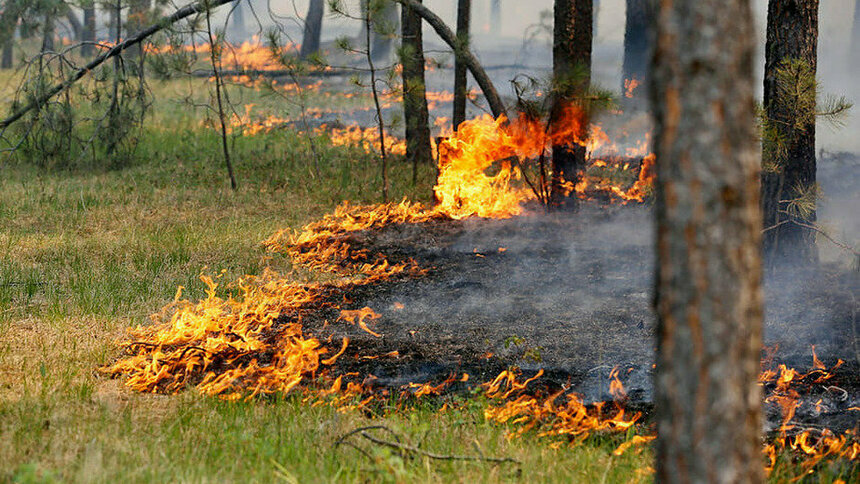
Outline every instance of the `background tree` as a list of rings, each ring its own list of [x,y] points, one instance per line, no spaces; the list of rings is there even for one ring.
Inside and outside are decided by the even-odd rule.
[[[860,48],[857,47],[860,46],[860,0],[855,0],[854,14],[851,38],[851,43],[849,47],[849,55],[850,57],[849,62],[855,73],[860,72]]]
[[[657,482],[762,482],[760,391],[757,381],[760,365],[762,318],[759,189],[759,162],[753,87],[754,30],[749,0],[678,0],[659,4],[651,94],[655,122],[657,251],[656,304],[658,337],[655,388]]]
[[[54,50],[55,46],[56,24],[55,25],[56,19],[60,6],[57,1],[50,0],[42,5],[42,37],[41,52],[49,52]]]
[[[467,71],[462,55],[463,49],[468,49],[470,42],[469,38],[470,34],[471,0],[458,0],[457,17],[457,49],[455,49],[455,73],[452,126],[456,129],[466,118]]]
[[[553,48],[553,89],[554,101],[550,116],[550,124],[557,123],[567,105],[579,103],[583,115],[586,108],[581,101],[590,84],[592,46],[593,6],[592,0],[555,0],[554,7]],[[577,182],[585,165],[586,147],[574,143],[573,145],[552,147],[552,178],[551,203],[556,206],[574,207],[576,202],[575,194],[566,197],[566,193],[571,191],[564,185]],[[584,118],[581,123],[583,138],[587,127],[587,123]]]
[[[421,19],[409,6],[403,6],[401,10],[401,18],[402,40],[401,55],[403,86],[403,99],[406,145],[406,159],[413,164],[413,185],[417,183],[417,173],[418,165],[422,163],[431,164],[433,160],[430,140],[429,115],[426,97],[422,27]]]
[[[0,68],[5,69],[9,69],[13,67],[13,48],[15,40],[15,36],[24,6],[21,0],[10,0],[4,3],[2,11],[0,11],[0,46],[2,46],[2,55],[0,55]]]
[[[491,0],[490,7],[490,33],[494,35],[498,35],[501,30],[502,15],[501,0]]]
[[[625,99],[643,99],[642,93],[647,92],[648,69],[650,60],[649,56],[651,40],[650,36],[654,20],[653,15],[654,8],[649,0],[626,0],[624,47],[624,52],[622,72],[622,92]]]
[[[81,55],[86,58],[92,57],[95,51],[93,43],[96,41],[96,15],[95,0],[86,0],[83,4],[83,21],[82,38],[83,44],[81,48]]]
[[[763,172],[761,185],[765,232],[763,244],[767,265],[776,261],[801,264],[817,261],[814,226],[816,219],[815,200],[816,190],[815,117],[818,17],[819,0],[770,0],[768,7],[764,81],[765,137],[763,160]]]
[[[319,51],[322,25],[325,7],[325,0],[310,0],[308,11],[304,21],[304,25],[303,38],[300,50],[300,57],[304,59]]]
[[[245,8],[246,8],[244,0],[238,0],[232,10],[230,20],[230,32],[235,42],[239,42],[245,40],[247,36],[245,17]]]

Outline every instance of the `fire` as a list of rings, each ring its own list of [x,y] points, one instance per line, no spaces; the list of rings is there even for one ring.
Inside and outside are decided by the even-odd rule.
[[[565,436],[574,441],[579,440],[595,432],[608,431],[622,432],[634,425],[642,416],[638,412],[631,416],[626,416],[623,406],[618,403],[612,411],[604,411],[602,402],[588,407],[577,395],[558,392],[541,398],[526,390],[528,385],[536,380],[544,373],[541,369],[535,376],[519,383],[516,374],[510,371],[504,371],[491,382],[485,385],[485,395],[495,403],[484,410],[486,420],[501,423],[509,422],[520,427],[510,436],[520,435],[529,430],[537,428],[539,436]]]
[[[369,319],[374,320],[378,319],[382,316],[375,312],[370,307],[365,307],[359,310],[341,310],[340,317],[341,319],[354,324],[357,320],[359,327],[368,333],[376,337],[381,337],[383,336],[371,330],[367,325],[365,320]]]
[[[802,402],[797,386],[825,382],[834,376],[833,371],[844,363],[839,359],[834,366],[828,369],[819,359],[813,346],[812,350],[813,368],[804,374],[781,363],[776,369],[764,369],[761,373],[759,379],[760,384],[773,385],[773,390],[765,401],[769,403],[774,403],[779,407],[782,414],[782,421],[773,440],[765,444],[764,451],[768,461],[766,468],[769,472],[774,468],[779,455],[790,451],[801,456],[801,467],[809,471],[824,459],[832,460],[840,459],[855,460],[860,456],[860,442],[850,430],[842,435],[836,435],[828,429],[798,429],[792,422],[797,411],[804,404],[811,405],[818,414],[823,410],[821,398],[813,403]]]
[[[625,90],[624,95],[626,98],[633,98],[635,89],[640,85],[640,81],[636,79],[624,79],[624,89]]]

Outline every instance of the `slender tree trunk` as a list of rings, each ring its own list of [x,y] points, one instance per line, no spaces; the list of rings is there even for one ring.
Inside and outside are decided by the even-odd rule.
[[[14,55],[13,48],[15,40],[15,35],[18,22],[17,13],[7,12],[8,17],[0,16],[0,21],[5,21],[5,30],[0,33],[0,44],[2,44],[2,55],[0,55],[0,69],[10,69],[13,67],[14,59]]]
[[[406,141],[406,159],[412,163],[413,169],[413,185],[417,184],[417,169],[419,164],[432,164],[432,150],[430,142],[429,115],[425,90],[425,82],[422,25],[421,19],[409,6],[403,6],[401,10],[402,47],[401,57],[403,84],[403,99]]]
[[[399,17],[397,9],[397,4],[392,0],[386,0],[378,11],[371,12],[372,46],[372,50],[373,60],[377,62],[383,62],[387,60],[391,57],[392,48],[394,40],[399,29]]]
[[[325,0],[311,0],[309,6],[307,14],[304,21],[304,28],[302,44],[300,50],[300,57],[305,58],[319,51],[322,25],[325,7]]]
[[[236,4],[232,11],[230,26],[234,42],[241,42],[247,39],[247,34],[245,20],[245,10],[244,0],[239,0]]]
[[[84,19],[82,35],[82,40],[84,44],[81,48],[81,55],[86,58],[92,57],[95,51],[93,43],[96,39],[96,13],[94,1],[90,1],[84,9],[83,16]]]
[[[82,38],[83,25],[75,13],[75,12],[70,9],[66,12],[66,17],[72,30],[73,35],[75,40],[80,41]]]
[[[506,114],[506,109],[491,80],[471,51],[467,50],[462,53],[463,60],[476,82],[483,92],[493,116],[498,117]],[[400,4],[412,8],[415,13],[424,19],[450,48],[455,49],[457,45],[456,36],[438,15],[434,13],[424,5],[414,0],[395,0]]]
[[[458,0],[457,19],[457,38],[458,48],[455,52],[455,74],[453,108],[453,126],[455,130],[466,118],[467,70],[460,53],[465,49],[469,48],[470,25],[471,9],[471,0]]]
[[[817,69],[818,0],[770,0],[768,8],[766,55],[764,79],[764,105],[770,126],[777,131],[786,144],[784,152],[766,159],[766,170],[762,177],[762,197],[765,233],[763,241],[766,265],[771,266],[777,263],[802,264],[817,262],[816,233],[811,227],[816,221],[814,198],[809,197],[809,191],[816,185],[815,114],[800,112],[789,98],[791,94],[780,91],[777,81],[777,73],[786,61],[799,60],[806,64],[814,78]],[[795,213],[791,202],[802,197],[812,204],[809,213]]]
[[[126,28],[127,36],[137,32],[147,24],[147,16],[151,8],[151,0],[131,0],[129,6],[129,10],[126,23]],[[139,44],[130,49],[130,53],[133,59],[139,63],[141,69],[143,66],[142,58],[144,54],[143,44]]]
[[[2,59],[0,59],[0,69],[12,69],[14,62],[13,42],[11,39],[3,45],[2,52]]]
[[[55,50],[55,33],[56,35],[55,19],[56,11],[52,8],[44,16],[43,32],[43,37],[41,49],[41,52],[47,52]]]
[[[490,9],[490,33],[497,37],[501,31],[502,15],[501,0],[491,0]]]
[[[760,256],[759,163],[753,86],[754,30],[749,0],[677,0],[660,3],[651,90],[655,122],[657,251],[657,270],[655,306],[658,317],[657,363],[655,381],[655,407],[657,430],[656,482],[661,483],[755,483],[764,480],[760,442],[761,420],[761,394],[757,381],[760,364],[762,322],[761,263]]]
[[[853,21],[851,41],[849,48],[849,66],[853,68],[853,73],[860,73],[860,46],[860,20],[860,0],[855,0],[854,14]]]
[[[626,7],[622,85],[623,100],[629,105],[637,100],[643,100],[647,91],[648,69],[650,61],[651,39],[651,31],[653,23],[653,7],[650,0],[626,0]]]
[[[374,65],[374,54],[372,48],[373,41],[371,36],[372,26],[372,12],[366,10],[364,19],[365,29],[366,60],[368,64],[371,81],[371,90],[375,108],[379,139],[380,157],[381,162],[382,192],[383,203],[388,201],[388,185],[387,156],[385,144],[385,139],[384,120],[377,90],[377,76],[376,69]]]
[[[581,97],[587,90],[590,84],[592,44],[593,12],[593,0],[556,0],[554,6],[553,61],[554,102],[550,118],[550,125],[558,123],[566,107],[572,104],[581,104]],[[552,173],[551,204],[558,207],[571,208],[576,207],[576,197],[568,185],[577,183],[585,166],[585,147],[572,141],[569,145],[552,146]],[[584,117],[585,109],[581,105],[583,118],[581,124],[582,130],[577,137],[585,138],[588,123]]]

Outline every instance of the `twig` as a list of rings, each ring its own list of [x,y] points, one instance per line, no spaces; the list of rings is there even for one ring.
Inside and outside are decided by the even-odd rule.
[[[222,85],[222,79],[220,71],[220,53],[216,53],[216,45],[211,26],[211,8],[207,8],[206,11],[206,19],[207,31],[210,47],[210,58],[215,79],[217,104],[219,118],[221,131],[222,148],[232,190],[237,190],[237,184],[232,165],[227,140],[226,123],[222,100],[222,95],[221,91]],[[208,7],[210,0],[203,0]]]
[[[338,440],[336,445],[350,445],[347,439],[356,434],[373,443],[398,450],[402,454],[415,454],[435,460],[480,461],[499,463],[514,463],[519,464],[519,461],[510,457],[492,457],[468,455],[440,454],[429,452],[409,444],[405,443],[401,443],[395,432],[384,426],[379,425],[367,427],[359,428],[344,435]],[[397,442],[384,440],[367,433],[366,431],[375,429],[384,430],[393,435]],[[357,448],[354,444],[350,446]],[[368,453],[361,451],[366,455]]]
[[[154,24],[132,36],[126,40],[115,45],[108,51],[94,59],[83,67],[79,69],[65,81],[48,90],[41,96],[19,109],[10,116],[0,122],[0,130],[4,130],[10,125],[18,120],[31,110],[39,108],[54,96],[69,88],[73,84],[107,60],[116,56],[131,47],[138,44],[152,35],[189,16],[203,12],[208,8],[214,8],[237,0],[204,0],[194,4],[183,7],[172,14],[164,17]]]
[[[371,77],[371,89],[375,107],[378,126],[382,171],[382,192],[383,202],[388,202],[388,190],[387,161],[385,145],[384,120],[382,114],[378,96],[376,82],[376,72],[372,58],[370,33],[371,29],[371,11],[369,3],[365,16],[366,36],[366,55]]]

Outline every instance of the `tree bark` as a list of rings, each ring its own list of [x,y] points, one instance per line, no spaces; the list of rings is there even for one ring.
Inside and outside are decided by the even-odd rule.
[[[417,183],[417,169],[419,164],[432,164],[433,160],[430,140],[429,117],[425,88],[425,81],[422,27],[421,19],[409,6],[403,6],[401,10],[402,50],[401,55],[403,86],[403,99],[406,145],[406,155],[407,161],[412,163],[413,171],[413,185]]]
[[[460,54],[464,48],[468,50],[469,46],[471,7],[471,0],[458,0],[457,17],[457,43],[458,49],[455,49],[455,74],[453,108],[453,119],[452,126],[456,129],[466,118],[467,69]]]
[[[94,1],[90,1],[83,10],[83,20],[82,40],[84,43],[81,48],[81,55],[86,58],[92,57],[95,51],[94,45],[91,43],[94,43],[96,39],[96,13]]]
[[[811,213],[788,215],[790,201],[803,197],[816,183],[815,125],[814,114],[799,112],[780,90],[777,81],[777,72],[788,60],[800,60],[806,64],[814,77],[817,69],[818,0],[771,0],[768,5],[766,57],[764,77],[764,105],[769,123],[786,143],[785,150],[781,156],[769,160],[761,183],[765,233],[763,243],[766,265],[771,266],[777,263],[802,264],[815,263],[818,257],[815,242],[816,231],[809,227],[815,224],[816,218],[813,198]]]
[[[319,51],[322,25],[325,7],[325,0],[311,0],[309,6],[307,14],[304,21],[304,28],[302,44],[300,50],[300,57],[304,59]]]
[[[462,53],[462,59],[483,92],[493,116],[498,117],[507,115],[505,107],[488,75],[471,51],[467,50]],[[430,24],[439,36],[450,48],[455,49],[457,44],[455,35],[448,27],[443,20],[425,6],[415,0],[395,0],[400,4],[412,8],[414,12]]]
[[[760,364],[762,309],[760,243],[761,237],[758,181],[760,162],[757,139],[753,82],[754,30],[750,0],[677,0],[659,4],[651,93],[655,122],[657,255],[655,308],[658,318],[655,387],[657,482],[757,483],[763,480],[760,439],[761,421],[761,393],[757,380]]]
[[[554,0],[553,63],[554,101],[550,116],[550,124],[559,123],[565,107],[573,104],[577,104],[590,85],[593,18],[593,0]],[[586,147],[576,143],[565,145],[553,145],[552,156],[551,205],[570,209],[576,206],[576,194],[564,185],[577,183],[585,166]],[[588,122],[584,118],[581,123],[582,129],[578,136],[581,139],[585,137]]]
[[[647,92],[648,68],[650,62],[651,38],[651,31],[653,23],[653,7],[650,0],[626,0],[626,18],[625,27],[622,87],[623,100],[640,100],[648,97],[641,93]]]

